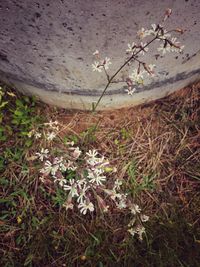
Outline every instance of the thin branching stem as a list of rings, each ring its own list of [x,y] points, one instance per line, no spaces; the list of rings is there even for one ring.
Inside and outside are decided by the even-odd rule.
[[[107,76],[108,81],[102,93],[97,102],[93,107],[93,112],[95,112],[101,100],[109,86],[113,80],[118,74],[131,60],[135,59],[136,56],[148,46],[154,41],[158,38],[158,33],[156,36],[143,47],[138,51],[131,56],[130,58],[125,61],[123,65],[121,65],[121,66],[109,79],[109,76]]]

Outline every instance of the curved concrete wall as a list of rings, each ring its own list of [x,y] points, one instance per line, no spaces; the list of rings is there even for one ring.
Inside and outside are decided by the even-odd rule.
[[[200,12],[200,2],[196,0],[166,0],[162,1],[146,0],[125,0],[121,1],[113,0],[21,0],[5,0],[0,2],[0,78],[14,85],[26,93],[37,95],[45,102],[67,108],[90,109],[92,102],[97,101],[106,83],[104,75],[92,71],[91,66],[94,60],[92,53],[97,49],[104,55],[110,57],[112,62],[109,72],[113,73],[124,61],[127,44],[137,40],[136,33],[142,27],[149,28],[151,24],[159,22],[164,10],[169,7],[173,9],[173,14],[167,22],[168,28],[181,27],[187,31],[178,38],[185,47],[184,54],[171,53],[164,57],[156,59],[156,51],[152,47],[145,59],[147,63],[156,63],[157,76],[153,79],[148,80],[146,84],[135,92],[133,96],[128,96],[125,90],[125,85],[120,83],[111,85],[98,108],[103,109],[118,108],[137,104],[162,97],[198,79],[200,72],[200,36],[199,32]],[[128,75],[124,71],[122,75]]]

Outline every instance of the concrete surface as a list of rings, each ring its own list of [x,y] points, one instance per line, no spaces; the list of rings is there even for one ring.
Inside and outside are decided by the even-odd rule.
[[[200,75],[200,36],[199,32],[200,18],[200,0],[166,0],[162,1],[146,0],[126,0],[122,1],[90,0],[0,0],[0,79],[14,85],[20,90],[28,94],[34,94],[47,103],[67,108],[91,109],[92,102],[97,101],[106,83],[104,75],[92,71],[91,66],[94,60],[92,53],[97,49],[105,56],[110,57],[112,62],[110,69],[111,74],[125,61],[127,44],[137,40],[136,32],[143,27],[148,29],[151,24],[159,22],[166,8],[172,8],[173,14],[167,22],[168,28],[181,27],[187,31],[179,37],[180,42],[186,46],[183,54],[171,53],[164,57],[156,58],[157,53],[153,45],[145,58],[145,62],[156,64],[157,77],[146,81],[143,87],[139,88],[133,96],[128,96],[125,91],[126,85],[121,83],[114,84],[108,89],[98,109],[108,109],[134,105],[162,97],[199,79]],[[129,75],[126,71],[120,75]]]

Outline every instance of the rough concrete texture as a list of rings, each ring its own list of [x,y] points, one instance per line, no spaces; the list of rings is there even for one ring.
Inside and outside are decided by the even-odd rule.
[[[157,74],[155,78],[146,81],[145,85],[139,88],[133,96],[128,96],[125,90],[125,84],[119,83],[113,84],[107,91],[101,102],[100,109],[107,109],[133,105],[162,97],[200,78],[200,36],[199,32],[200,12],[200,0],[166,0],[162,1],[146,0],[125,0],[121,1],[89,0],[0,0],[0,79],[11,83],[24,92],[36,95],[45,102],[67,108],[91,109],[91,102],[97,101],[106,83],[104,75],[92,71],[91,66],[94,60],[92,53],[97,49],[105,56],[111,57],[112,63],[109,71],[111,75],[124,61],[126,54],[127,44],[137,40],[136,33],[141,27],[150,28],[151,23],[158,23],[165,9],[169,7],[174,11],[167,23],[167,28],[181,27],[187,31],[178,38],[185,46],[184,54],[171,53],[164,57],[156,57],[157,52],[154,45],[150,47],[148,55],[144,57],[145,62],[156,64]],[[128,71],[120,75],[128,75]],[[130,70],[134,68],[134,64]]]

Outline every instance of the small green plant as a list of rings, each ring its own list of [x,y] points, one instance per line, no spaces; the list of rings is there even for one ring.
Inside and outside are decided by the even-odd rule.
[[[134,196],[138,194],[142,191],[144,190],[148,190],[153,191],[151,190],[155,189],[155,183],[154,181],[155,175],[142,175],[141,179],[139,181],[138,178],[140,172],[137,171],[136,163],[133,161],[129,163],[128,172],[128,174],[130,182],[131,187],[130,189],[132,193]]]

